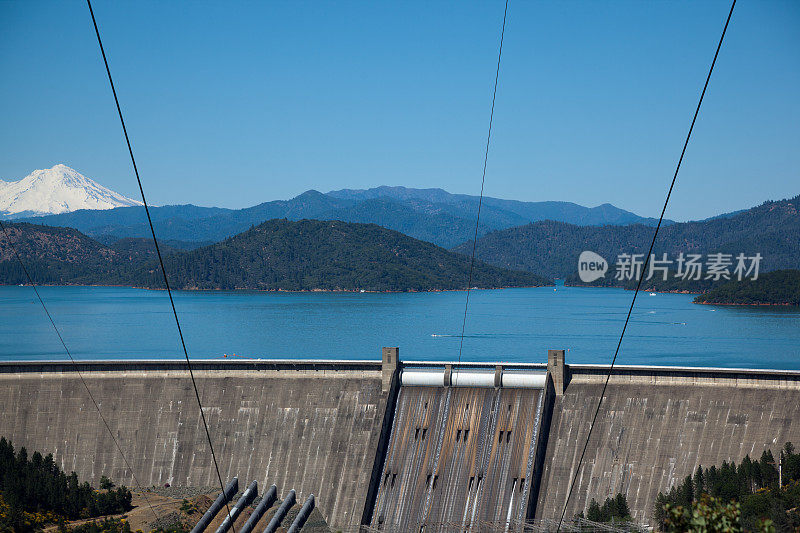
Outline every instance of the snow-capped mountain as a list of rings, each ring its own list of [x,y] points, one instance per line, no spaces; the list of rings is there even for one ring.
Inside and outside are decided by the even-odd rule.
[[[9,218],[64,213],[81,209],[104,210],[118,207],[143,205],[139,202],[128,198],[105,187],[65,165],[59,164],[50,169],[36,170],[21,180],[13,182],[0,181],[0,217]]]

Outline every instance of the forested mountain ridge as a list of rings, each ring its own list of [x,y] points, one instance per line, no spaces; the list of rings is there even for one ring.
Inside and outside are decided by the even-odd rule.
[[[477,257],[491,264],[507,268],[532,271],[551,277],[564,278],[576,277],[579,254],[585,250],[596,252],[607,260],[611,274],[618,254],[646,254],[652,239],[653,228],[641,225],[591,227],[551,221],[544,221],[490,233],[478,240]],[[741,253],[751,256],[759,252],[763,258],[759,266],[762,271],[800,267],[800,195],[791,199],[765,202],[761,205],[732,216],[685,223],[677,223],[661,228],[654,250],[657,257],[664,253],[674,259],[679,252],[705,254],[719,252],[735,255]],[[452,250],[466,254],[472,247],[468,241]],[[607,273],[605,282],[614,284]]]
[[[469,267],[469,258],[377,225],[315,220],[270,220],[220,243],[182,254],[172,254],[165,259],[165,267],[170,275],[171,282],[176,288],[195,289],[324,290],[413,291],[465,289]],[[473,276],[473,286],[484,288],[548,285],[551,281],[534,274],[501,269],[477,262]],[[142,269],[134,283],[143,286],[159,286],[152,269]]]
[[[14,241],[16,251],[24,261],[48,260],[68,262],[94,263],[109,262],[114,259],[114,252],[97,242],[74,229],[66,228],[41,226],[25,223],[15,223],[7,222],[4,224],[6,231],[0,241],[0,262],[15,261],[14,250],[9,244],[8,240]]]
[[[390,198],[381,197],[362,201],[352,206],[329,211],[321,217],[327,220],[338,220],[346,222],[373,223],[443,247],[451,247],[463,241],[464,237],[475,233],[475,221],[453,214],[450,206],[428,203],[413,199],[404,204]]]
[[[501,199],[485,196],[482,204],[490,213],[494,210],[509,218],[514,216],[523,223],[545,220],[556,220],[581,225],[600,225],[641,223],[647,225],[656,225],[657,219],[640,216],[607,203],[592,208],[565,201],[526,201]],[[439,188],[420,189],[401,187],[382,186],[364,190],[348,189],[327,192],[330,197],[352,200],[361,200],[381,198],[387,198],[405,202],[414,200],[437,204],[454,206],[458,209],[475,212],[480,197],[466,194],[452,194]],[[488,228],[496,225],[488,222]],[[668,225],[673,221],[665,221]]]
[[[377,225],[313,220],[293,221],[273,219],[222,242],[189,252],[177,251],[167,246],[161,246],[171,285],[178,289],[340,290],[414,291],[464,289],[468,280],[469,258]],[[68,285],[126,285],[162,289],[163,282],[152,244],[145,239],[125,239],[107,247],[74,229],[34,225],[5,223],[29,273],[37,284]],[[485,288],[550,285],[549,280],[528,272],[514,272],[477,262],[472,285]],[[28,282],[7,241],[3,238],[0,242],[0,284],[24,284]]]
[[[179,248],[192,249],[225,239],[269,219],[284,218],[295,221],[305,219],[374,223],[444,247],[451,247],[473,237],[478,201],[476,196],[450,194],[440,189],[412,189],[401,187],[380,187],[364,191],[335,191],[325,194],[311,190],[292,199],[267,202],[243,209],[205,208],[191,205],[152,207],[150,211],[158,236]],[[486,197],[483,204],[479,234],[545,219],[554,219],[581,225],[643,223],[653,225],[654,221],[607,204],[590,208],[567,202],[524,202]],[[132,207],[101,211],[82,211],[24,219],[30,223],[73,227],[107,245],[126,237],[145,238],[149,236],[149,227],[142,207]]]
[[[102,279],[107,284],[117,284],[123,281],[122,276],[128,262],[119,260],[117,252],[101,244],[72,228],[49,227],[23,223],[13,223],[4,223],[8,236],[14,244],[28,272],[38,284],[92,284],[95,280]],[[0,284],[23,284],[28,282],[27,278],[4,234],[0,234]]]

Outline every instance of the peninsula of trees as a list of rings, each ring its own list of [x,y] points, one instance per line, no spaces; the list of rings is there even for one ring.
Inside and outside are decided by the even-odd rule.
[[[741,281],[732,281],[724,283],[707,292],[696,297],[694,303],[725,305],[773,305],[800,306],[800,270],[779,270],[760,275],[756,280],[745,279]]]

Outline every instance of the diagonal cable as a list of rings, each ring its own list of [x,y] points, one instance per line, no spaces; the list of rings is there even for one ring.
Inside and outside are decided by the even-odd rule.
[[[487,166],[496,96],[498,84],[505,30],[508,8],[508,0],[506,0],[505,4],[497,62],[489,123],[486,143],[481,185],[474,236],[466,295],[465,307],[460,338],[458,362],[460,364],[462,353],[469,300],[470,292],[473,276],[479,227],[480,216]]]
[[[144,489],[137,479],[136,475],[101,410],[99,404],[95,399],[77,364],[67,346],[62,336],[41,296],[35,283],[34,282],[4,224],[0,221],[0,227],[6,238],[29,283],[35,292],[36,296],[65,351],[86,391],[88,395],[95,407],[104,425],[112,439],[126,466],[131,473],[133,479],[157,521],[159,519]]]
[[[90,0],[86,0],[88,5],[101,53],[120,120],[125,139],[147,217],[161,269],[165,287],[167,291],[181,343],[200,413],[221,490],[225,493],[225,488],[221,476],[218,463],[213,446],[199,393],[188,354],[166,272],[143,188],[122,113],[98,27]],[[230,509],[226,500],[226,510],[230,516]],[[235,528],[231,523],[232,531],[236,533]]]
[[[569,489],[559,521],[557,531],[560,531],[567,507],[575,485],[588,445],[589,441],[597,419],[605,394],[626,330],[645,272],[648,267],[653,248],[660,228],[692,133],[722,45],[736,2],[733,0],[723,29],[698,102],[664,203],[658,223],[654,232],[652,240],[641,271],[638,277],[638,281],[615,352],[611,362],[589,430],[587,434],[585,443]]]

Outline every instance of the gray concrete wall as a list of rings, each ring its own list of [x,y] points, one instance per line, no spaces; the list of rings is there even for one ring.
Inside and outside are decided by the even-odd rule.
[[[356,525],[362,520],[372,472],[395,472],[408,476],[407,494],[416,500],[435,454],[386,456],[387,471],[378,447],[387,404],[386,377],[379,362],[304,361],[283,362],[207,361],[193,364],[223,477],[238,475],[243,485],[256,478],[263,487],[275,482],[283,493],[294,487],[302,500],[313,491],[324,516],[334,526]],[[589,501],[624,492],[637,521],[649,522],[656,494],[673,486],[700,464],[708,466],[727,460],[740,461],[746,453],[757,458],[766,447],[776,452],[788,439],[800,445],[800,373],[641,367],[616,367],[566,515],[570,516],[587,507]],[[178,362],[91,362],[78,365],[142,484],[209,486],[217,482],[185,364]],[[0,434],[32,450],[51,452],[65,468],[96,482],[102,474],[132,486],[132,480],[72,366],[67,363],[0,363]],[[605,366],[567,366],[564,395],[548,395],[552,402],[550,427],[543,427],[534,452],[543,457],[541,478],[530,481],[539,485],[536,517],[558,518],[605,378]],[[527,393],[511,402],[516,417],[511,442],[529,432],[539,393]],[[393,446],[412,449],[416,417],[400,416],[391,427],[391,435],[413,435]],[[459,467],[463,454],[447,455],[457,440],[459,417],[446,417],[444,456]],[[516,457],[503,467],[520,479],[531,455],[520,445],[519,451],[497,457]],[[476,392],[457,392],[452,404],[490,405],[498,391],[487,390],[483,399],[466,397]],[[452,509],[464,509],[455,495],[459,487],[467,494],[470,474],[441,485],[452,487]],[[426,458],[410,471],[398,461],[405,456]],[[497,442],[498,424],[486,431],[490,441]],[[407,394],[401,405],[420,406]],[[446,512],[436,519],[449,521],[455,514]],[[540,370],[544,365],[517,365]]]
[[[381,362],[282,362],[216,361],[194,363],[195,373],[223,479],[237,475],[244,486],[255,478],[263,488],[275,482],[282,494],[294,487],[301,501],[313,492],[324,516],[334,527],[360,523],[384,413],[387,393],[382,392]],[[191,383],[184,365],[179,362],[80,363],[80,371],[142,484],[214,486],[217,480]],[[16,446],[53,454],[67,471],[75,470],[81,478],[97,482],[102,474],[132,486],[133,480],[72,366],[67,363],[0,363],[0,435],[10,438]]]
[[[758,459],[765,448],[775,452],[788,440],[800,444],[800,373],[753,371],[619,367],[611,379],[566,514],[568,518],[587,507],[592,498],[600,501],[619,492],[625,494],[636,521],[652,523],[653,503],[659,491],[665,491],[693,472],[699,464],[708,467],[732,460],[739,461],[747,454]],[[606,367],[597,366],[571,366],[565,394],[555,399],[536,513],[538,518],[559,519],[605,379]]]

